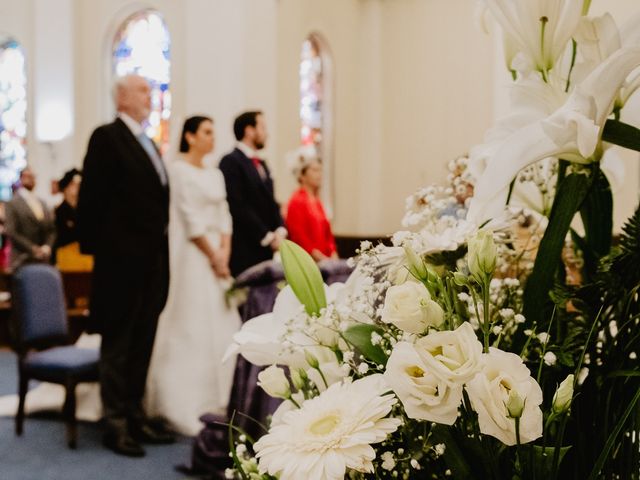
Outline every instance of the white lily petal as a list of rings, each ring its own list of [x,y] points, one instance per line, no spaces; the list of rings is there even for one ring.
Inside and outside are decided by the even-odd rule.
[[[605,149],[601,163],[601,169],[607,178],[611,187],[612,192],[615,193],[621,188],[624,183],[625,177],[625,164],[618,152],[617,146]]]
[[[530,164],[542,159],[564,153],[563,149],[564,145],[560,146],[545,133],[541,122],[537,122],[519,130],[506,139],[491,160],[482,176],[476,184],[467,219],[479,225],[488,219],[498,217],[504,210],[507,197],[509,184],[520,170]]]
[[[596,112],[595,123],[602,126],[607,118],[611,113],[612,105],[621,87],[624,83],[626,78],[640,65],[640,47],[637,46],[623,48],[614,53],[610,58],[600,64],[580,85],[580,91],[582,95],[594,97]]]
[[[539,160],[549,157],[560,156],[573,161],[585,161],[596,149],[601,129],[612,110],[614,100],[628,75],[640,64],[640,47],[627,47],[618,51],[594,70],[572,94],[563,106],[547,118],[523,128],[508,137],[489,160],[486,170],[477,182],[474,195],[467,218],[479,224],[484,220],[499,215],[503,210],[510,182],[521,169]]]
[[[616,51],[621,48],[622,44],[618,28],[612,16],[608,13],[598,17],[583,17],[580,22],[574,37],[579,47],[580,52],[585,60],[595,65],[600,63]]]
[[[486,0],[486,5],[502,28],[505,33],[505,39],[517,44],[518,50],[532,61],[538,70],[547,71],[551,69],[562,55],[580,20],[581,16],[582,5],[574,0]]]

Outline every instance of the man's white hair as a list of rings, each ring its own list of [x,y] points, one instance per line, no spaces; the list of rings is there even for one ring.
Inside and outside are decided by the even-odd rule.
[[[145,78],[137,74],[128,74],[123,76],[117,77],[114,82],[112,88],[112,97],[115,105],[118,106],[118,98],[121,91],[127,88],[130,82],[134,78]]]

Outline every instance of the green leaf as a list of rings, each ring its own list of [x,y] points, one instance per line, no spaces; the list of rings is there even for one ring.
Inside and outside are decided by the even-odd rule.
[[[362,355],[368,360],[380,365],[386,365],[388,357],[380,346],[371,344],[371,336],[374,332],[381,336],[384,332],[381,328],[374,325],[366,324],[357,324],[349,328],[343,333],[343,337],[350,343],[359,350]]]
[[[619,377],[640,377],[640,371],[638,370],[619,370],[611,372],[606,376],[610,378]]]
[[[555,447],[545,447],[537,445],[532,445],[534,461],[532,467],[535,471],[535,476],[532,478],[539,478],[541,479],[550,478],[553,472],[553,463]],[[571,447],[571,446],[560,447],[558,466],[560,465],[564,457]]]
[[[608,119],[605,124],[603,131],[602,140],[611,143],[633,150],[640,152],[640,129],[616,120]]]
[[[529,322],[544,324],[545,312],[544,306],[550,303],[549,292],[553,286],[555,274],[559,266],[564,241],[572,220],[582,203],[592,183],[592,177],[581,173],[571,173],[559,184],[550,215],[548,225],[540,245],[536,258],[533,271],[527,282],[524,294],[524,314]]]
[[[317,265],[311,256],[303,249],[298,245],[288,240],[284,240],[280,247],[280,252],[286,279],[298,299],[305,307],[306,312],[310,315],[317,315],[327,305],[324,288],[324,284],[321,273]]]
[[[591,276],[596,273],[597,265],[597,259],[608,254],[611,248],[612,233],[613,227],[613,198],[609,182],[603,172],[598,168],[595,174],[594,180],[590,189],[580,209],[580,213],[585,230],[585,235],[584,239],[589,248],[588,252],[595,255],[596,259],[590,259],[588,255],[585,257],[587,274]]]
[[[618,436],[622,430],[628,418],[635,409],[639,399],[640,399],[640,389],[637,390],[633,398],[620,418],[614,429],[609,436],[606,443],[597,460],[592,470],[588,480],[596,480],[599,476],[602,469],[609,456]]]
[[[451,432],[451,428],[444,425],[437,424],[432,427],[431,433],[434,443],[443,443],[446,447],[443,456],[444,460],[451,471],[454,479],[460,479],[469,480],[475,478],[467,461],[468,452],[463,453]],[[482,472],[474,472],[480,474]]]

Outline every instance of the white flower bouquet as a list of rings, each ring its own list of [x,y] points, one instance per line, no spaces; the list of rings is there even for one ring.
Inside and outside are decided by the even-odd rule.
[[[273,312],[248,321],[236,336],[232,351],[265,368],[258,380],[267,394],[284,399],[263,436],[257,440],[235,434],[227,478],[299,480],[370,479],[640,479],[640,260],[640,208],[626,224],[617,246],[612,247],[612,170],[605,163],[615,145],[640,151],[640,130],[621,121],[624,106],[640,84],[640,35],[632,35],[638,25],[619,30],[610,16],[588,17],[589,1],[566,0],[482,0],[482,18],[501,26],[508,66],[514,78],[513,113],[488,133],[487,142],[449,165],[449,186],[424,188],[408,199],[403,231],[393,234],[391,247],[364,242],[354,261],[355,271],[346,284],[325,286],[313,260],[295,244],[284,242],[281,252],[288,285],[279,294]],[[581,220],[583,235],[574,225]]]

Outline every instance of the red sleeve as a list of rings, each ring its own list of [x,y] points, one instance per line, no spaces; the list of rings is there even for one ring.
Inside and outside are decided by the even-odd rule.
[[[289,202],[286,221],[289,239],[304,248],[307,252],[311,253],[314,248],[317,248],[313,239],[312,229],[309,223],[315,221],[306,201],[299,194],[294,194]]]

